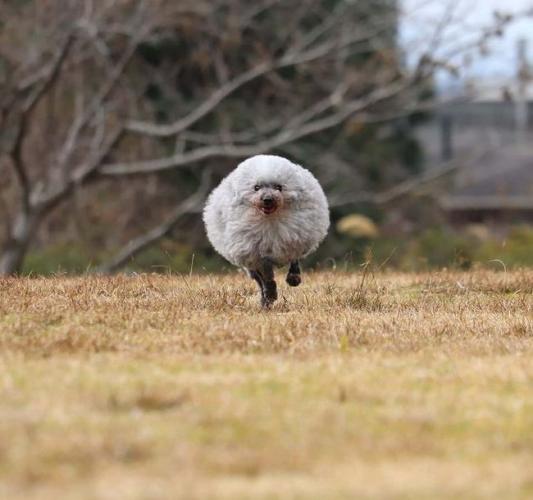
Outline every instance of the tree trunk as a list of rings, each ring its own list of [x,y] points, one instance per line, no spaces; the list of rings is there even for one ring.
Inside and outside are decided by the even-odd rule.
[[[20,273],[28,247],[38,222],[38,218],[35,214],[27,213],[19,213],[13,223],[8,240],[4,246],[0,255],[0,275],[11,275]]]

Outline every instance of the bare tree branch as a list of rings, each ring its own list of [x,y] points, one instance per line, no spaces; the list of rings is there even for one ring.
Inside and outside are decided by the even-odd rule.
[[[23,210],[27,212],[30,208],[30,198],[31,188],[29,179],[23,156],[23,145],[26,135],[31,115],[33,111],[42,97],[54,84],[58,77],[73,42],[73,35],[69,34],[57,53],[44,75],[40,77],[40,85],[30,95],[23,104],[20,114],[18,127],[10,153],[11,162],[22,192]]]
[[[31,200],[31,205],[37,210],[41,211],[50,209],[59,203],[68,196],[73,188],[86,182],[96,173],[102,163],[105,159],[118,143],[122,137],[124,132],[122,128],[118,127],[114,132],[110,133],[107,142],[99,150],[97,154],[74,170],[70,176],[61,183],[56,182],[46,188],[43,183],[37,185],[32,193]]]
[[[352,115],[373,105],[396,95],[406,88],[410,84],[403,80],[378,89],[364,97],[342,105],[341,109],[325,117],[291,128],[283,128],[277,133],[271,137],[250,145],[235,146],[226,144],[214,146],[201,147],[187,152],[160,159],[128,163],[120,163],[103,165],[99,170],[101,174],[109,176],[138,174],[143,173],[151,173],[187,165],[213,157],[220,157],[237,158],[255,155],[275,148],[304,137],[335,127]]]
[[[59,168],[63,168],[70,157],[74,149],[80,134],[100,108],[119,81],[132,58],[139,44],[143,37],[143,32],[142,30],[130,40],[127,48],[108,76],[107,80],[103,84],[97,94],[86,109],[76,119],[70,129],[60,153],[57,164]]]
[[[29,201],[31,189],[29,180],[23,158],[22,153],[23,139],[24,141],[26,126],[26,119],[22,117],[12,150],[9,155],[11,160],[11,164],[18,182],[22,195],[22,200],[23,210],[27,211],[29,208]]]
[[[117,254],[106,263],[97,268],[95,272],[106,273],[110,273],[115,271],[122,267],[136,255],[148,247],[169,234],[180,221],[184,215],[198,211],[201,207],[204,201],[210,185],[210,171],[204,170],[200,185],[197,191],[175,207],[174,209],[162,223],[127,243]]]
[[[0,97],[0,112],[4,116],[12,112],[16,105],[22,102],[19,111],[22,115],[31,113],[42,97],[56,81],[67,57],[74,40],[74,34],[72,30],[66,36],[64,41],[56,52],[51,62],[46,63],[29,75],[21,78],[16,75],[12,76],[12,83],[6,89]]]
[[[341,40],[329,40],[305,51],[291,50],[277,60],[264,62],[234,78],[223,85],[189,114],[171,124],[157,124],[149,122],[131,121],[125,125],[128,131],[156,137],[166,137],[178,134],[186,130],[213,111],[223,100],[242,87],[252,81],[266,75],[275,70],[312,62],[325,57],[345,47],[370,40],[375,33],[365,35],[354,35]]]
[[[69,33],[64,42],[58,51],[45,76],[43,77],[41,85],[30,95],[24,104],[22,111],[22,113],[26,115],[31,113],[42,97],[56,81],[63,65],[68,55],[68,53],[74,41],[74,37],[73,33]]]
[[[348,193],[333,195],[328,197],[329,202],[331,207],[336,207],[359,203],[371,203],[377,205],[386,205],[395,201],[400,198],[418,191],[425,186],[454,173],[460,169],[477,164],[480,160],[492,152],[486,149],[481,149],[470,154],[444,163],[417,176],[406,180],[385,191],[378,193]]]

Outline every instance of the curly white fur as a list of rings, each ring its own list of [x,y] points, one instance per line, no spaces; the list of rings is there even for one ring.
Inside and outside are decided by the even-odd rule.
[[[325,237],[329,226],[329,213],[327,200],[320,185],[314,176],[307,170],[282,157],[269,155],[258,155],[245,160],[216,187],[208,198],[203,215],[208,237],[216,251],[235,265],[252,269],[260,264],[261,259],[268,258],[278,265],[283,265],[303,257],[314,251]],[[257,191],[262,188],[273,190],[274,185],[278,191],[280,208],[271,214],[266,214],[257,208]]]

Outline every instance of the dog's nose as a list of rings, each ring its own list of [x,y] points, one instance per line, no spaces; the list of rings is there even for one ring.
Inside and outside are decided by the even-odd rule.
[[[264,196],[266,197],[262,198],[262,203],[263,201],[264,206],[269,207],[270,207],[274,204],[274,200],[273,198],[269,196]]]

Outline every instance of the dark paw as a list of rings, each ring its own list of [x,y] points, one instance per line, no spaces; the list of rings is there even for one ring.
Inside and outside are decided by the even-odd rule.
[[[278,299],[277,291],[277,287],[275,281],[268,281],[264,283],[263,298],[262,296],[261,304],[264,308],[268,308]]]
[[[288,285],[294,287],[298,286],[301,282],[301,277],[299,274],[289,273],[286,278],[286,281]]]
[[[272,306],[274,302],[274,300],[264,296],[262,297],[261,298],[261,307],[264,309],[270,309]]]

